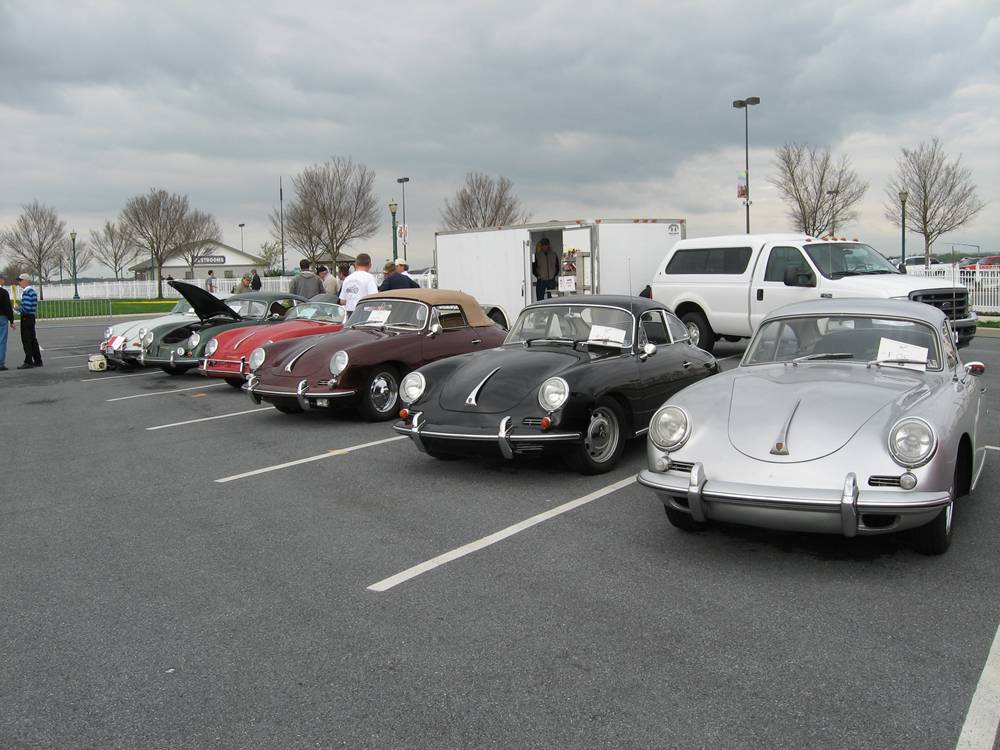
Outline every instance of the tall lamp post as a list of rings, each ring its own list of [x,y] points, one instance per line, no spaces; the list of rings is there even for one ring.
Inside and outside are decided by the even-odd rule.
[[[397,178],[397,183],[401,184],[402,188],[402,215],[403,237],[403,252],[402,256],[404,260],[407,258],[408,227],[406,222],[405,199],[405,184],[411,179],[408,177]]]
[[[239,223],[238,225],[241,231],[241,252],[244,252],[244,231],[245,223]]]
[[[733,101],[733,107],[739,109],[744,109],[745,115],[745,164],[746,186],[746,197],[745,201],[746,209],[746,233],[750,234],[750,207],[751,203],[750,196],[749,165],[749,148],[748,125],[748,117],[749,107],[760,103],[760,97],[753,96]]]
[[[77,274],[76,250],[75,248],[76,233],[74,229],[70,234],[72,250],[72,267],[74,287],[74,291],[73,300],[79,300],[80,298],[78,293]]]
[[[833,205],[831,215],[831,233],[835,238],[836,233],[835,229],[836,225],[836,202],[839,192],[836,190],[828,190],[826,194],[831,197]]]
[[[901,256],[900,263],[901,267],[905,268],[906,254],[905,236],[906,226],[906,202],[909,194],[905,191],[900,191],[898,195],[901,205]]]
[[[396,217],[398,205],[393,199],[388,205],[392,219],[392,235],[393,257],[393,261],[397,260],[397,231],[396,233],[397,226]]]

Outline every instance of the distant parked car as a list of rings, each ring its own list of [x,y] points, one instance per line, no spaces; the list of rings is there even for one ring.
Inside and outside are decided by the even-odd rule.
[[[961,266],[962,270],[991,269],[995,269],[1000,268],[1000,255],[993,255],[980,258],[970,259],[964,259],[972,262],[968,264]]]
[[[150,330],[162,325],[182,325],[198,322],[197,314],[186,299],[179,299],[169,314],[151,319],[132,320],[118,323],[107,328],[98,347],[100,352],[105,356],[109,367],[114,368],[131,369],[139,366],[143,347],[142,342]]]
[[[927,262],[922,254],[918,255],[907,257],[905,263],[897,264],[901,271],[905,267],[915,267],[924,266]],[[941,261],[934,256],[930,256],[929,263],[931,265],[940,265]]]

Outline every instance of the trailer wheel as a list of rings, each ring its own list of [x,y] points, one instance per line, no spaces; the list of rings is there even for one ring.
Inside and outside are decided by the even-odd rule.
[[[715,336],[708,322],[702,313],[692,311],[683,315],[681,319],[687,328],[690,340],[692,344],[708,352],[713,350],[715,342]]]

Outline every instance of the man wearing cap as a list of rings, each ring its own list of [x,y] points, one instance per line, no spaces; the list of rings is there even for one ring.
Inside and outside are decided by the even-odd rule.
[[[8,337],[8,325],[10,329],[15,329],[15,323],[14,312],[9,293],[6,288],[7,280],[4,274],[0,271],[0,371],[6,371],[5,360]]]
[[[382,284],[377,288],[380,292],[403,289],[415,288],[419,288],[419,285],[407,275],[403,271],[398,262],[389,261],[385,264],[384,271],[385,275]]]
[[[36,321],[38,302],[38,294],[31,284],[30,275],[23,273],[18,276],[18,285],[21,290],[19,309],[21,316],[21,338],[25,356],[25,362],[16,369],[26,369],[42,366],[41,352],[36,333]]]
[[[400,257],[396,259],[395,264],[396,268],[395,270],[408,278],[412,278],[408,271],[408,264],[406,260]]]

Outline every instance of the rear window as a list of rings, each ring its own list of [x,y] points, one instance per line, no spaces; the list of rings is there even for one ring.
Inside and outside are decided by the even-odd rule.
[[[683,249],[677,251],[670,260],[665,270],[666,275],[697,274],[716,274],[739,275],[745,272],[751,256],[751,247],[737,247],[735,248],[705,248]]]

